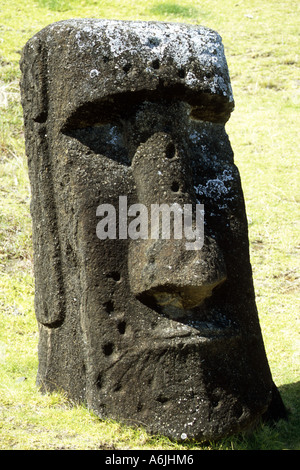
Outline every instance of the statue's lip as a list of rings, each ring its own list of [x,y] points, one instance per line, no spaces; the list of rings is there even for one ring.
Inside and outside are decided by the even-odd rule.
[[[156,327],[153,332],[153,339],[181,339],[203,341],[210,341],[216,339],[226,338],[236,336],[238,333],[236,328],[229,319],[223,318],[223,322],[211,320],[213,321],[188,320],[184,319],[175,321],[169,320],[169,326],[165,320],[164,323]]]

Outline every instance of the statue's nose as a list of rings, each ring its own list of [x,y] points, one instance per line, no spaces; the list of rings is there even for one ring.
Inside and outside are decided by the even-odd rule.
[[[164,309],[173,308],[187,310],[193,308],[202,303],[204,299],[212,295],[212,290],[226,280],[226,269],[222,254],[214,239],[204,236],[203,223],[203,217],[190,218],[190,228],[196,236],[202,236],[202,241],[190,249],[187,241],[184,223],[188,220],[185,216],[185,210],[193,207],[197,216],[196,205],[196,199],[188,154],[188,150],[182,145],[177,145],[169,134],[161,133],[155,133],[144,143],[139,146],[132,161],[132,169],[137,191],[138,202],[145,205],[148,211],[149,229],[149,239],[131,240],[129,251],[129,273],[131,289],[135,296],[146,303],[158,305]],[[181,226],[178,222],[181,215]],[[202,231],[198,224],[202,224]]]

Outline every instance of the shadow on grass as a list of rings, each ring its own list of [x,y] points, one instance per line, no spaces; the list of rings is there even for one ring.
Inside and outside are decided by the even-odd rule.
[[[287,419],[281,419],[275,424],[262,423],[254,432],[249,435],[245,435],[232,440],[234,448],[237,450],[241,449],[246,450],[300,450],[300,403],[299,399],[300,393],[300,382],[296,382],[278,387],[281,396],[288,413]]]
[[[152,6],[149,11],[153,14],[165,16],[163,15],[179,16],[183,18],[192,18],[197,17],[201,13],[201,16],[207,16],[207,13],[199,12],[198,8],[191,6],[186,6],[180,5],[174,2],[168,3],[158,3]]]
[[[280,393],[284,403],[287,409],[288,415],[288,420],[282,422],[281,420],[278,424],[277,429],[280,439],[288,446],[285,448],[296,450],[300,450],[300,381],[297,382],[283,385],[278,387]]]
[[[74,1],[75,0],[38,0],[38,3],[39,7],[47,8],[52,11],[57,11],[61,12],[66,11],[72,8]]]
[[[212,450],[263,450],[267,451],[272,450],[300,450],[300,403],[299,399],[300,393],[300,382],[296,382],[278,387],[281,396],[288,413],[287,419],[281,419],[274,424],[268,423],[262,423],[258,425],[256,429],[236,436],[230,436],[219,441],[211,442],[207,443]]]

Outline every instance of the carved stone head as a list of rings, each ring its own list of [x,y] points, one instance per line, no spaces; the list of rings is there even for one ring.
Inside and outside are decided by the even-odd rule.
[[[32,200],[33,236],[36,290],[35,305],[40,334],[38,384],[45,390],[65,389],[73,400],[85,401],[98,415],[144,426],[151,432],[165,434],[173,438],[214,439],[252,427],[269,410],[275,391],[264,348],[255,302],[250,262],[246,215],[239,175],[225,127],[234,106],[228,71],[221,39],[216,32],[203,27],[174,24],[96,20],[66,20],[49,26],[33,37],[25,46],[21,63],[23,76],[21,86]],[[171,223],[164,232],[161,216]]]

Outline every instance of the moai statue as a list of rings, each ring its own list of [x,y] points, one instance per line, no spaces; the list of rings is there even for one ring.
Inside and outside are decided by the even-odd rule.
[[[102,418],[108,417],[174,438],[216,439],[251,428],[265,416],[275,417],[284,415],[284,407],[270,373],[258,319],[251,270],[246,216],[240,180],[225,127],[234,106],[228,71],[220,35],[204,27],[173,24],[82,19],[59,22],[46,27],[26,43],[21,61],[22,78],[21,87],[29,171],[31,185],[35,276],[35,307],[39,328],[39,365],[37,381],[43,391],[65,390],[72,399],[84,402]],[[161,227],[168,217],[172,227],[169,232]]]

